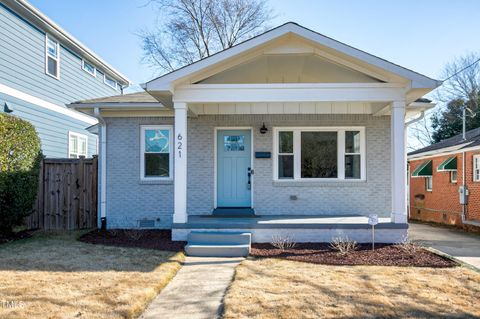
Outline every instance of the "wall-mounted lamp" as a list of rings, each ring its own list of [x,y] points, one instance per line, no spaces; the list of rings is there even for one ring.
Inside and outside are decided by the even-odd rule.
[[[268,130],[265,125],[265,123],[263,123],[262,127],[260,129],[260,133],[263,134],[267,133],[268,131]]]
[[[5,101],[4,106],[4,112],[7,113],[11,113],[13,112],[12,108],[11,110]]]

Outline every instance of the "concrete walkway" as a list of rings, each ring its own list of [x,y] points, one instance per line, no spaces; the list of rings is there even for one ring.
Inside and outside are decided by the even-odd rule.
[[[428,246],[454,257],[461,261],[480,269],[480,235],[468,233],[463,231],[441,226],[433,226],[424,224],[410,223],[409,232],[409,237],[411,241],[416,242],[424,246]]]
[[[150,304],[140,318],[145,319],[161,318],[166,319],[172,318],[179,319],[207,319],[218,318],[222,311],[222,301],[226,291],[230,284],[234,275],[235,268],[244,258],[221,258],[199,257],[191,257],[187,256],[184,265],[172,280]]]

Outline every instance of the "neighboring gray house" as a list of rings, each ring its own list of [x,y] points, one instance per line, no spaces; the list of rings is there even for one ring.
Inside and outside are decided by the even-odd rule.
[[[97,136],[88,132],[86,128],[96,124],[96,119],[66,108],[65,104],[78,100],[112,95],[122,93],[122,89],[130,83],[126,78],[27,2],[23,0],[1,0],[0,5],[0,112],[7,112],[29,121],[34,125],[41,139],[44,156],[59,158],[85,156],[89,157],[97,153]]]
[[[371,241],[371,226],[367,224],[369,214],[378,214],[377,240],[383,242],[397,242],[407,233],[405,129],[407,122],[433,105],[418,99],[440,85],[435,80],[339,42],[293,23],[287,23],[221,52],[150,81],[143,86],[146,92],[108,98],[76,102],[71,107],[98,118],[101,124],[100,177],[100,213],[108,228],[171,228],[174,240],[185,240],[191,231],[238,231],[251,233],[253,241],[270,242],[274,234],[289,234],[299,241],[328,241],[337,236],[345,236],[363,242]]]

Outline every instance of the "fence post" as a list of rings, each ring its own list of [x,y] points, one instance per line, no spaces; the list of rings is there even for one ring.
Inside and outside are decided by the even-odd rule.
[[[78,228],[82,228],[84,227],[85,215],[85,182],[84,173],[85,163],[85,159],[84,155],[79,157],[78,170],[78,174],[79,196],[79,208],[77,218],[78,223],[77,226]]]

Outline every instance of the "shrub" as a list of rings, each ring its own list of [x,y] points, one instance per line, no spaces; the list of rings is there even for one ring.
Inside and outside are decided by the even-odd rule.
[[[273,235],[272,238],[271,245],[283,251],[285,250],[294,248],[296,245],[295,241],[294,241],[293,237],[292,237],[288,235],[284,236],[280,235]]]
[[[351,240],[347,237],[343,238],[344,237],[335,237],[337,238],[333,238],[332,242],[330,243],[330,247],[334,250],[338,251],[338,255],[345,256],[354,251],[357,250],[358,246],[357,242],[353,240]]]
[[[39,170],[42,157],[40,140],[32,124],[26,121],[11,115],[0,113],[0,234],[7,234],[12,232],[13,227],[17,226],[22,224],[25,217],[31,214],[33,205],[35,201],[37,192]]]

